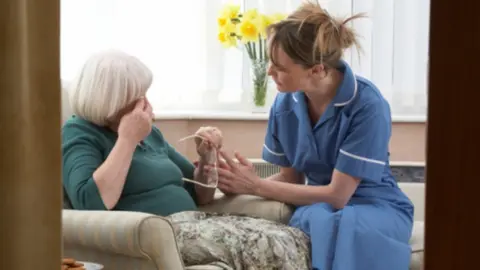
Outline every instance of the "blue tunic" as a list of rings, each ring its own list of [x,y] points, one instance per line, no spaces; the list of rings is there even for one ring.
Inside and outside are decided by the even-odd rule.
[[[413,204],[399,188],[391,172],[389,164],[389,142],[391,134],[391,116],[389,104],[374,85],[366,79],[354,75],[348,64],[342,61],[339,70],[344,73],[344,78],[333,100],[319,120],[313,127],[309,118],[305,94],[301,91],[290,93],[279,93],[272,106],[262,155],[264,160],[277,165],[294,168],[306,176],[308,186],[329,185],[334,169],[361,179],[359,186],[346,206],[341,210],[336,210],[326,203],[318,203],[311,205],[297,207],[289,225],[299,228],[310,236],[312,244],[312,265],[315,270],[408,270],[411,251],[409,244],[413,223]]]

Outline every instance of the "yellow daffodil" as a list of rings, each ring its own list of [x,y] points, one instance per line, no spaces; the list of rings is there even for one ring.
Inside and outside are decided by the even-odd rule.
[[[287,17],[285,14],[280,13],[276,13],[268,16],[272,24],[276,23],[283,20]]]
[[[271,20],[270,16],[265,15],[261,15],[260,20],[260,33],[263,38],[267,37],[266,36],[266,30],[268,26],[272,24],[272,18]]]
[[[234,5],[231,4],[224,6],[220,12],[220,14],[218,18],[217,17],[217,22],[219,27],[224,27],[227,23],[232,21],[234,19],[238,19],[240,9],[240,5]]]
[[[254,20],[258,18],[260,14],[259,14],[257,9],[251,9],[244,12],[244,14],[242,16],[242,20]]]
[[[239,40],[245,45],[251,59],[266,59],[266,28],[270,25],[285,19],[286,15],[279,13],[267,15],[259,13],[258,9],[251,9],[246,11],[242,14],[240,11],[240,6],[238,5],[226,4],[221,10],[217,18],[218,30],[217,40],[225,47],[236,47]]]
[[[223,17],[219,17],[217,20],[219,28],[220,27],[224,27],[226,24],[228,20],[227,18]]]
[[[230,33],[226,32],[219,32],[218,35],[218,39],[220,42],[225,48],[234,47],[237,45],[237,40],[236,36],[235,36]]]
[[[258,41],[259,36],[262,32],[262,18],[263,16],[259,13],[257,9],[250,9],[243,13],[240,22],[237,26],[237,33],[241,38],[242,42],[246,43],[247,42],[254,41],[252,42]]]
[[[238,24],[237,29],[237,33],[241,38],[242,42],[246,43],[247,42],[253,41],[254,42],[258,40],[260,32],[261,32],[259,27],[260,25],[258,20],[247,20],[246,18],[242,18],[242,21]]]
[[[223,27],[219,27],[218,38],[221,44],[225,47],[229,47],[236,46],[237,41],[237,37],[235,33],[236,29],[235,25],[231,22],[226,22]]]
[[[260,32],[262,37],[265,38],[266,34],[266,29],[272,24],[274,24],[286,18],[286,15],[279,13],[275,13],[277,14],[267,15],[262,15],[260,16],[261,20],[261,28],[260,26],[261,31]]]

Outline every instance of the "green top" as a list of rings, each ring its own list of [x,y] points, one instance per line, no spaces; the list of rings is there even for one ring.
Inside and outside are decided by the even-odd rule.
[[[160,131],[154,127],[150,135],[145,139],[143,144],[138,146],[134,153],[131,165],[127,175],[123,191],[121,197],[113,210],[136,211],[165,216],[173,213],[196,209],[194,184],[182,181],[182,177],[193,179],[194,165],[174,149],[164,138]],[[100,196],[99,191],[93,179],[93,173],[106,159],[115,144],[117,137],[117,133],[74,116],[66,122],[62,129],[63,179],[64,189],[74,209],[89,210],[107,210]]]

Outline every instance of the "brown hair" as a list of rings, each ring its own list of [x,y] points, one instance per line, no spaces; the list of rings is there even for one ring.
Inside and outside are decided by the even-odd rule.
[[[284,20],[269,26],[268,31],[269,39],[269,57],[273,64],[277,65],[274,55],[277,48],[281,47],[285,52],[295,63],[300,64],[307,68],[312,67],[317,64],[324,64],[326,68],[336,67],[343,55],[343,51],[355,45],[360,52],[361,48],[355,32],[352,28],[347,26],[347,23],[358,18],[365,17],[365,14],[357,14],[343,20],[333,17],[316,2],[306,2]]]

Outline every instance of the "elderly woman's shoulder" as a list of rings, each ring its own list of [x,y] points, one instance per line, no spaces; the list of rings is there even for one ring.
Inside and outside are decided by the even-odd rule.
[[[75,137],[83,135],[89,135],[94,136],[105,135],[108,131],[106,128],[98,126],[93,123],[74,115],[65,122],[62,127],[62,137]]]

